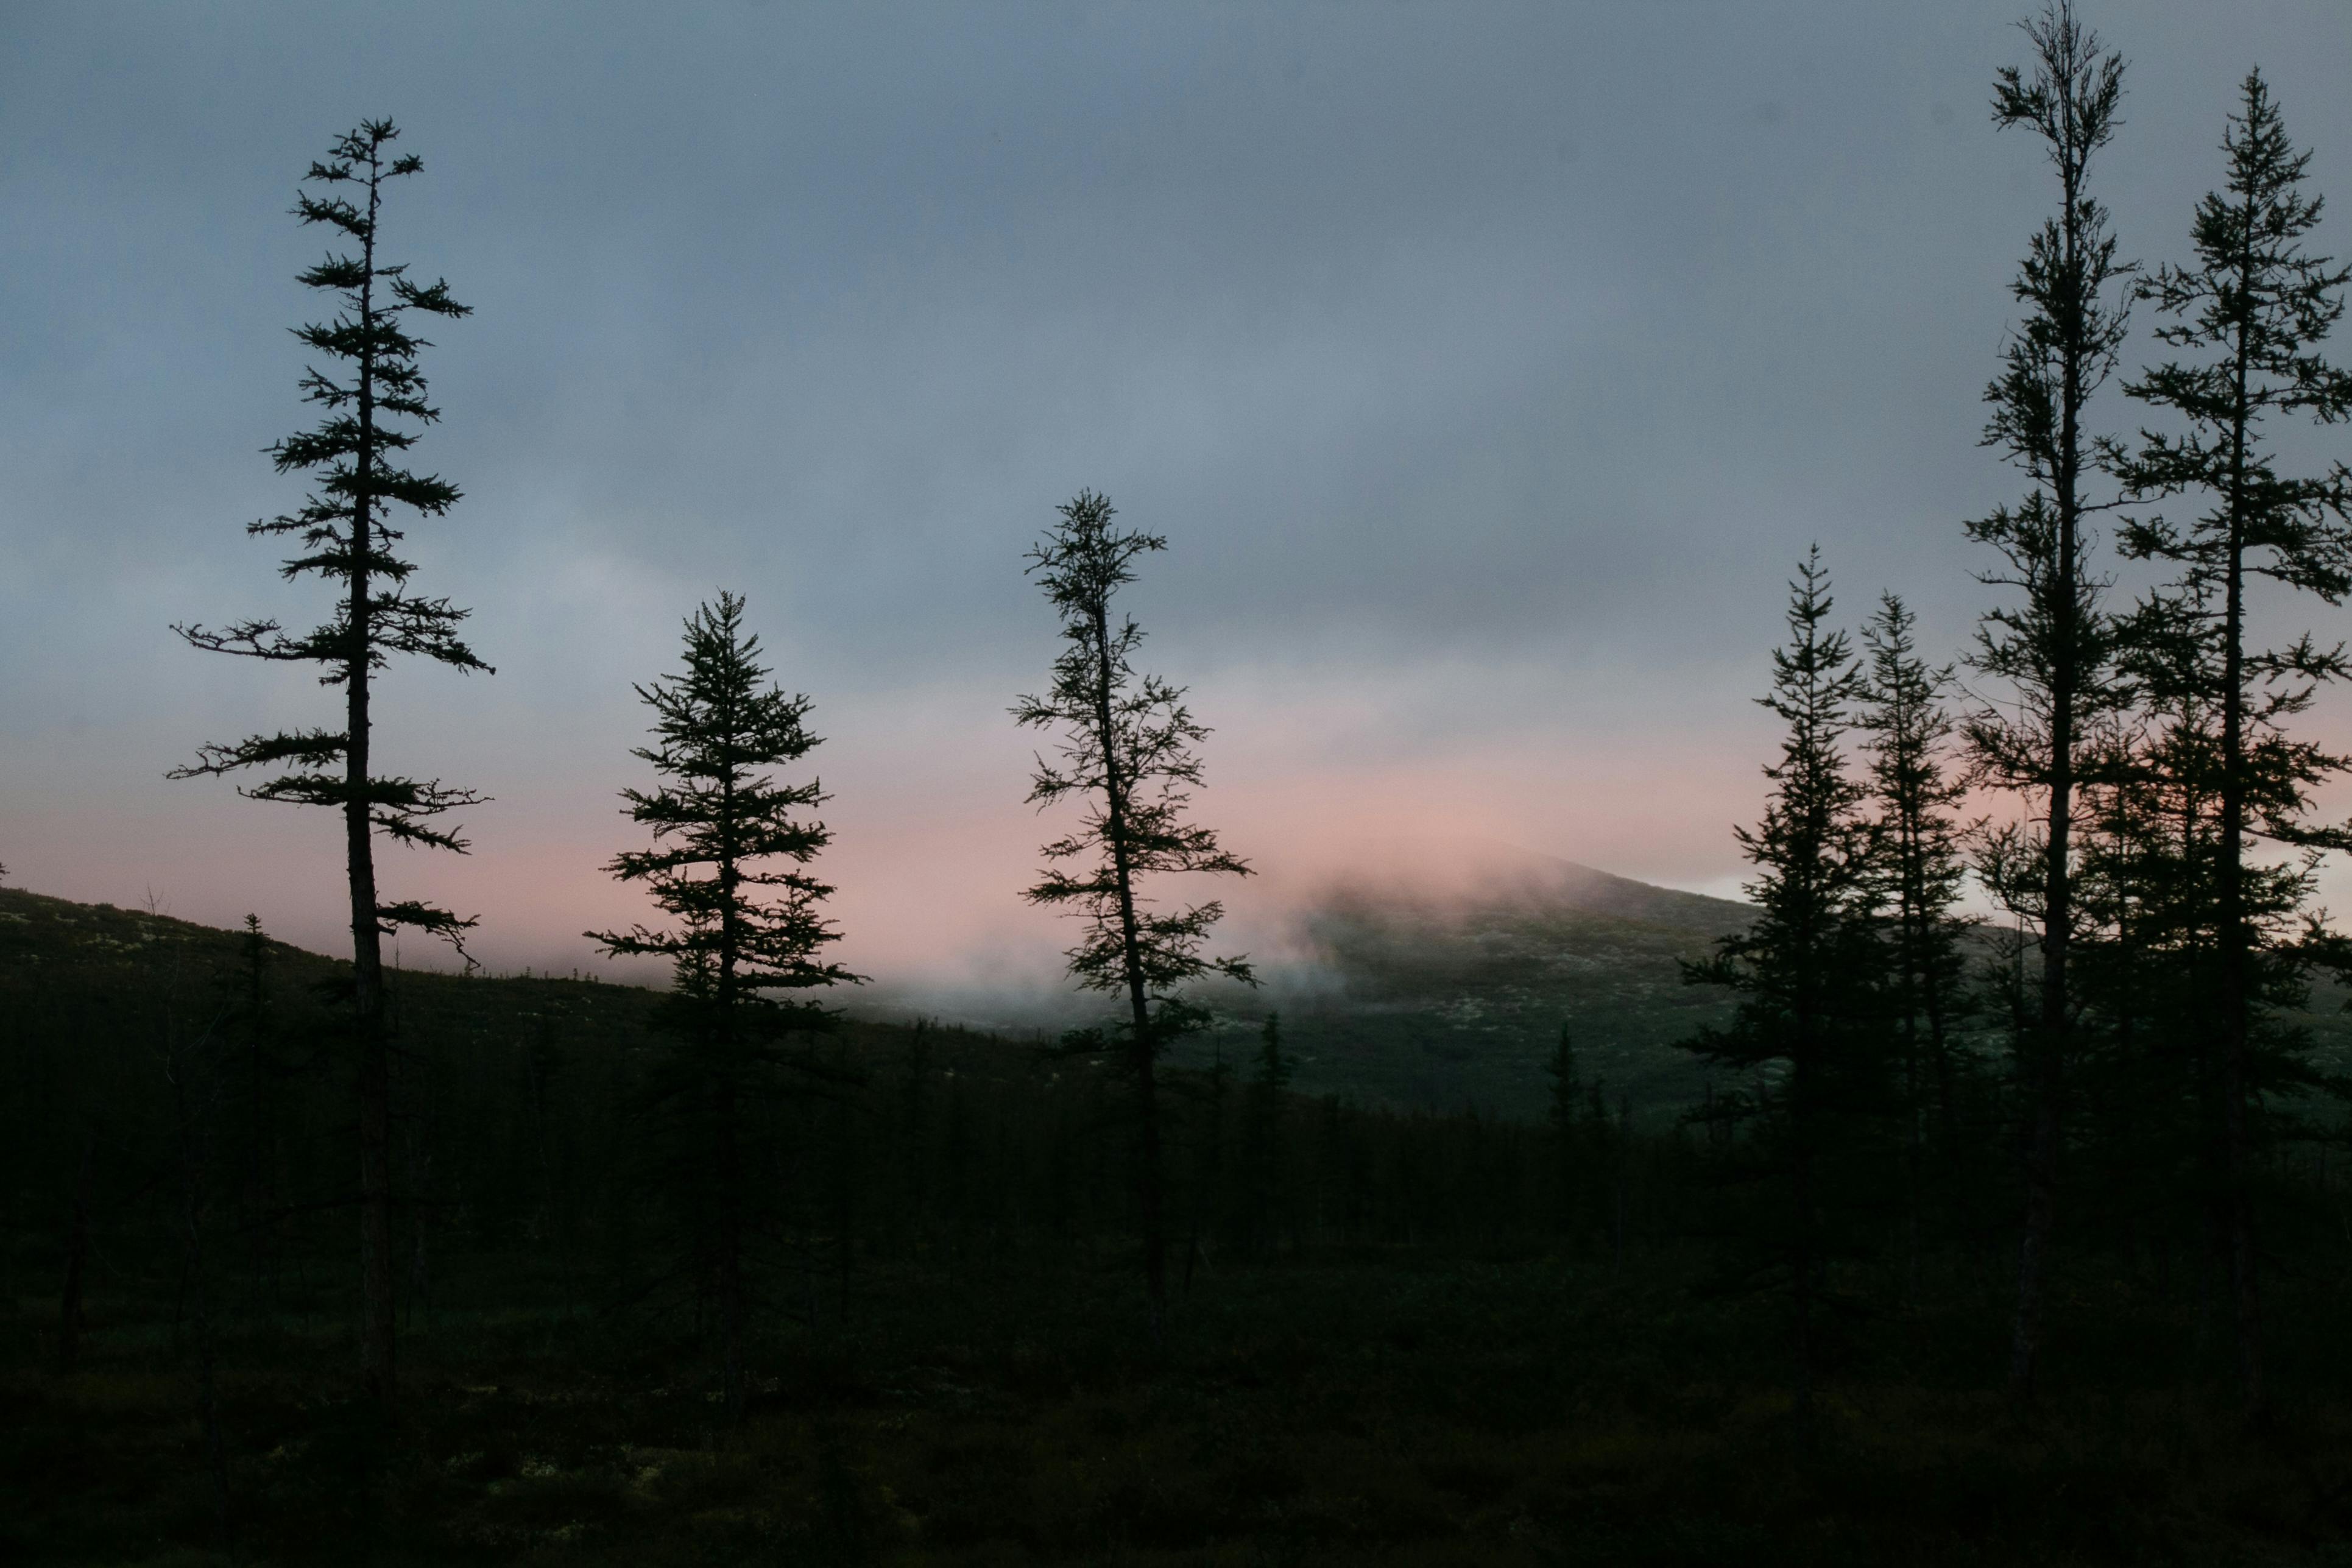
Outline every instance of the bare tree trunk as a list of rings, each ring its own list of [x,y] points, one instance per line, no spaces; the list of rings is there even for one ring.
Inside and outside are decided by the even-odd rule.
[[[2016,1399],[2032,1398],[2042,1324],[2049,1236],[2053,1226],[2056,1154],[2062,1131],[2053,1051],[2045,1041],[2040,1047],[2029,1088],[2033,1097],[2032,1122],[2028,1137],[2025,1160],[2026,1198],[2009,1377],[2010,1391]]]
[[[1921,1266],[1925,1166],[1919,1023],[1927,946],[1927,922],[1916,824],[1904,823],[1906,861],[1903,893],[1903,1060],[1906,1132],[1906,1250],[1904,1301],[1907,1308],[1917,1300]]]
[[[2061,0],[2051,16],[2059,31],[2042,40],[2043,57],[2059,106],[2050,136],[2063,186],[2056,273],[2064,282],[2054,305],[2046,306],[2055,331],[2050,352],[2059,363],[2055,429],[2042,464],[2055,513],[2056,548],[2047,588],[2049,734],[2040,1007],[2025,1087],[2032,1106],[2023,1163],[2026,1194],[2008,1384],[2013,1399],[2031,1399],[2042,1337],[2063,1128],[2063,1100],[2073,1024],[2069,962],[2075,915],[2070,834],[2077,779],[2078,711],[2091,671],[2084,667],[2084,603],[2080,556],[2084,444],[2080,416],[2099,371],[2095,329],[2097,236],[2084,226],[2096,214],[2084,200],[2087,163],[2102,135],[2095,119],[2085,120],[2082,94],[2100,90],[2081,74],[2089,57],[2073,51],[2078,37],[2069,5]]]
[[[745,1402],[744,1342],[747,1314],[741,1216],[742,1175],[736,1122],[736,1104],[731,1087],[722,1079],[714,1088],[716,1159],[719,1182],[717,1226],[717,1279],[722,1355],[721,1403],[730,1422],[740,1418]]]
[[[2244,1047],[2242,1039],[2233,1043],[2225,1075],[2224,1136],[2228,1251],[2242,1401],[2249,1419],[2257,1423],[2266,1418],[2267,1407],[2258,1263],[2248,1184]]]
[[[346,795],[344,806],[353,964],[362,1280],[361,1359],[363,1384],[378,1404],[389,1409],[394,1400],[395,1336],[390,1162],[390,1080],[382,959],[381,925],[373,850],[370,784],[371,575],[365,568],[374,544],[371,487],[377,460],[373,353],[360,359],[352,548],[354,562],[347,610],[352,649],[342,671],[347,696]],[[371,178],[362,289],[362,318],[373,321],[373,237],[379,196]]]
[[[2243,859],[2247,786],[2243,642],[2245,518],[2249,504],[2247,466],[2249,352],[2245,327],[2237,331],[2225,607],[2223,759],[2221,796],[2220,887],[2223,941],[2223,1135],[2230,1266],[2242,1399],[2249,1418],[2260,1422],[2266,1413],[2262,1316],[2249,1182],[2248,1112],[2253,932],[2247,917]],[[2241,277],[2251,284],[2251,260],[2241,264]]]
[[[1150,1328],[1155,1348],[1164,1346],[1166,1320],[1164,1184],[1156,1077],[1156,1046],[1145,975],[1130,866],[1126,788],[1111,705],[1112,681],[1106,603],[1097,597],[1091,609],[1098,672],[1096,691],[1096,719],[1102,748],[1106,805],[1106,837],[1112,851],[1121,925],[1126,987],[1129,998],[1138,1110],[1138,1181]]]
[[[1164,1346],[1166,1328],[1165,1230],[1160,1138],[1157,1102],[1156,1063],[1150,1047],[1148,1016],[1139,984],[1135,1010],[1140,1019],[1136,1067],[1138,1078],[1139,1199],[1150,1327],[1155,1347]]]
[[[395,1332],[389,1134],[389,1072],[379,1019],[362,1015],[358,1083],[362,1286],[361,1346],[362,1376],[367,1391],[381,1405],[389,1407],[394,1397],[394,1367]]]
[[[2063,1134],[2064,1058],[2070,1029],[2068,962],[2074,917],[2071,854],[2076,671],[2073,665],[2075,638],[2076,506],[2072,466],[2064,470],[2059,494],[2058,633],[2063,657],[2054,661],[2051,684],[2052,720],[2050,801],[2047,817],[2041,999],[2027,1085],[2032,1110],[2024,1161],[2025,1204],[2008,1384],[2013,1399],[2032,1399],[2043,1325],[2049,1244],[2054,1226],[2058,1163]],[[2073,389],[2077,371],[2070,356],[2064,442],[2070,453],[2076,438]]]
[[[1792,1307],[1796,1371],[1794,1414],[1809,1436],[1813,1413],[1815,1229],[1811,1106],[1812,1046],[1808,1026],[1801,1021],[1800,1054],[1792,1063],[1790,1077],[1792,1164],[1796,1226]]]
[[[247,1093],[247,1155],[240,1201],[240,1229],[247,1235],[246,1263],[249,1290],[258,1295],[266,1264],[274,1277],[278,1244],[273,1215],[278,1205],[274,1180],[276,1169],[268,1064],[265,1049],[266,1029],[265,938],[257,916],[247,915],[245,995]]]

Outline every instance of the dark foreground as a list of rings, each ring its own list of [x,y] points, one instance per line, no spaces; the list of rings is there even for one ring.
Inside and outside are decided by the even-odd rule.
[[[2269,1428],[2248,1433],[2229,1411],[2225,1367],[2206,1363],[2195,1319],[2103,1308],[2099,1280],[2076,1279],[2053,1362],[2071,1376],[2021,1418],[1982,1386],[2000,1351],[1969,1283],[1948,1280],[1950,1310],[1850,1322],[1815,1422],[1801,1426],[1775,1373],[1771,1302],[1710,1300],[1661,1258],[1618,1275],[1604,1259],[1429,1260],[1359,1254],[1197,1272],[1164,1358],[1139,1342],[1134,1286],[1116,1265],[994,1275],[867,1271],[822,1282],[807,1321],[762,1344],[745,1418],[725,1421],[708,1364],[673,1328],[624,1315],[444,1310],[404,1338],[404,1400],[388,1426],[355,1398],[341,1303],[226,1331],[219,1373],[230,1548],[203,1440],[186,1330],[100,1298],[82,1369],[67,1376],[38,1363],[40,1300],[17,1298],[20,1353],[0,1386],[0,1560],[27,1563],[2352,1563],[2352,1408],[2340,1397],[2332,1292],[2281,1301],[2281,1342],[2331,1375],[2288,1393]]]
[[[886,1563],[2352,1564],[2352,1194],[2332,1137],[2276,1161],[2263,1214],[2274,1418],[2251,1432],[2236,1414],[2230,1325],[2197,1188],[2172,1172],[2149,1101],[2090,1079],[2056,1258],[2042,1396],[2021,1413],[2000,1394],[2015,1276],[2012,1114],[1994,1056],[1979,1062],[1948,1175],[1922,1181],[1916,1228],[1895,1184],[1847,1184],[1813,1420],[1792,1414],[1787,1274],[1773,1268],[1769,1182],[1703,1127],[1630,1120],[1594,1087],[1573,1121],[1536,1128],[1484,1114],[1416,1115],[1202,1071],[1168,1079],[1177,1300],[1165,1354],[1146,1341],[1124,1109],[1108,1072],[964,1031],[853,1022],[820,1043],[829,1091],[761,1101],[750,1407],[729,1420],[689,1241],[713,1190],[692,1184],[694,1145],[652,1094],[669,1053],[649,992],[545,977],[400,976],[394,1107],[401,1399],[388,1422],[359,1398],[351,1056],[337,1020],[344,971],[322,957],[163,918],[0,889],[0,1564]],[[200,1415],[208,1345],[218,1384],[217,1467]]]

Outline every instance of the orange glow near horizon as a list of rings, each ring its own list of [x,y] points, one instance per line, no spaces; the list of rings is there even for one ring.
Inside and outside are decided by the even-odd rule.
[[[1730,829],[1758,814],[1772,736],[1765,728],[1712,746],[1686,731],[1483,737],[1383,760],[1343,761],[1394,717],[1360,689],[1292,693],[1289,705],[1246,689],[1195,692],[1204,717],[1223,720],[1207,744],[1208,781],[1195,809],[1259,875],[1156,889],[1167,900],[1223,899],[1231,911],[1218,948],[1251,952],[1276,964],[1300,955],[1296,913],[1336,879],[1366,879],[1428,890],[1474,892],[1499,852],[1555,856],[1641,880],[1735,898],[1746,870]],[[1060,922],[1020,900],[1059,820],[1024,806],[1033,739],[1014,731],[992,703],[930,692],[841,717],[815,758],[833,798],[824,813],[836,837],[815,868],[837,888],[829,909],[843,935],[835,956],[872,980],[876,1005],[896,1005],[944,991],[1045,994],[1062,989]],[[338,829],[326,813],[251,805],[215,785],[156,784],[128,805],[101,798],[19,816],[9,880],[44,893],[157,910],[226,928],[251,910],[280,939],[332,954],[347,946]],[[477,851],[464,858],[383,849],[379,862],[386,896],[427,896],[482,919],[471,949],[493,973],[578,971],[646,984],[664,978],[657,962],[605,960],[582,933],[653,918],[646,900],[601,869],[614,851],[636,842],[612,794],[642,768],[624,757],[593,789],[567,774],[553,804],[535,806],[509,788],[467,824]],[[409,935],[398,951],[409,966],[449,968],[446,949]],[[2344,904],[2352,872],[2330,868],[2321,890]]]

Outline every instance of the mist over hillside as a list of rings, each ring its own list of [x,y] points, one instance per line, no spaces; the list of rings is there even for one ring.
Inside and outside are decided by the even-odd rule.
[[[1726,1015],[1723,994],[1683,983],[1679,963],[1705,955],[1717,938],[1743,928],[1753,911],[1738,902],[1649,884],[1488,839],[1350,843],[1305,862],[1262,861],[1259,876],[1230,894],[1232,949],[1249,952],[1262,981],[1255,990],[1221,982],[1202,993],[1218,1009],[1219,1026],[1177,1047],[1176,1061],[1190,1067],[1251,1055],[1266,1014],[1277,1011],[1298,1062],[1297,1088],[1407,1108],[1455,1110],[1467,1107],[1523,1120],[1542,1116],[1550,1085],[1543,1071],[1563,1023],[1570,1029],[1585,1077],[1603,1079],[1612,1110],[1622,1095],[1642,1114],[1668,1112],[1700,1092],[1698,1068],[1672,1043]],[[1105,1015],[1105,1000],[1070,992],[1056,974],[1013,968],[929,983],[879,983],[855,1004],[863,1013],[919,1012],[980,1027],[1044,1036]]]

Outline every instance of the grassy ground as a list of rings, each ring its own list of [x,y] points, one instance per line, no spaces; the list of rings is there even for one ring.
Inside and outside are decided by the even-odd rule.
[[[1668,1214],[1644,1222],[1638,1181],[1626,1271],[1587,1258],[1464,1257],[1445,1237],[1538,1234],[1542,1206],[1475,1224],[1539,1188],[1499,1169],[1496,1140],[1439,1144],[1360,1125],[1372,1216],[1320,1234],[1419,1237],[1419,1246],[1201,1268],[1160,1353],[1145,1345],[1131,1255],[1041,1253],[1046,1236],[1120,1234],[1118,1204],[1061,1211],[1054,1198],[1116,1184],[1110,1144],[1079,1136],[1094,1101],[1046,1093],[1036,1060],[976,1039],[940,1041],[927,1078],[908,1077],[912,1037],[867,1029],[880,1077],[870,1211],[850,1234],[923,1251],[927,1263],[860,1261],[844,1311],[832,1282],[782,1276],[752,1360],[757,1394],[740,1424],[723,1418],[708,1355],[679,1321],[577,1309],[655,1254],[660,1206],[635,1202],[627,1068],[646,1044],[649,994],[563,980],[405,979],[405,1037],[434,1069],[433,1300],[403,1338],[404,1398],[389,1422],[354,1397],[346,1100],[317,992],[327,961],[276,950],[273,1051],[307,1067],[218,1120],[225,1137],[271,1106],[266,1190],[243,1194],[244,1144],[219,1154],[213,1237],[228,1538],[198,1415],[197,1344],[173,1300],[182,1258],[164,1045],[203,1026],[236,972],[236,938],[149,916],[5,892],[0,903],[0,1564],[862,1563],[2352,1564],[2352,1339],[2343,1335],[2342,1216],[2321,1207],[2286,1226],[2267,1301],[2281,1410],[2254,1433],[2231,1410],[2222,1314],[2198,1300],[2189,1244],[2125,1266],[2095,1254],[2096,1223],[2078,1212],[2053,1308],[2049,1387],[2022,1416],[1989,1391],[2004,1359],[2006,1257],[1927,1268],[1916,1310],[1893,1277],[1847,1280],[1860,1307],[1836,1321],[1816,1420],[1792,1418],[1779,1303],[1708,1296]],[[79,1371],[58,1370],[57,1296],[79,1169],[94,1169],[89,1325]],[[1298,1184],[1344,1208],[1353,1142]],[[1320,1108],[1298,1107],[1297,1154],[1322,1150]],[[296,1217],[248,1237],[235,1221],[284,1201]],[[1492,983],[1540,935],[1500,933]]]
[[[868,1270],[856,1279],[846,1321],[791,1329],[762,1345],[746,1418],[724,1421],[704,1361],[658,1323],[549,1313],[446,1310],[404,1341],[405,1399],[389,1427],[352,1397],[345,1345],[330,1312],[238,1323],[223,1342],[223,1424],[239,1561],[479,1563],[2352,1563],[2352,1409],[2339,1397],[2327,1301],[2284,1304],[2280,1358],[2307,1369],[2272,1428],[2248,1434],[2195,1359],[2194,1321],[2137,1315],[2081,1284],[2052,1359],[2070,1375],[2025,1419],[1979,1386],[2000,1347],[1933,1315],[1851,1324],[1812,1428],[1799,1428],[1773,1376],[1776,1321],[1767,1302],[1707,1302],[1663,1260],[1621,1280],[1598,1265],[1358,1257],[1227,1269],[1197,1279],[1162,1356],[1140,1343],[1134,1290],[1123,1270],[1050,1269],[1002,1278]],[[130,1302],[100,1300],[91,1357],[70,1376],[41,1367],[35,1333],[0,1380],[0,1561],[186,1564],[224,1561],[186,1345]]]

